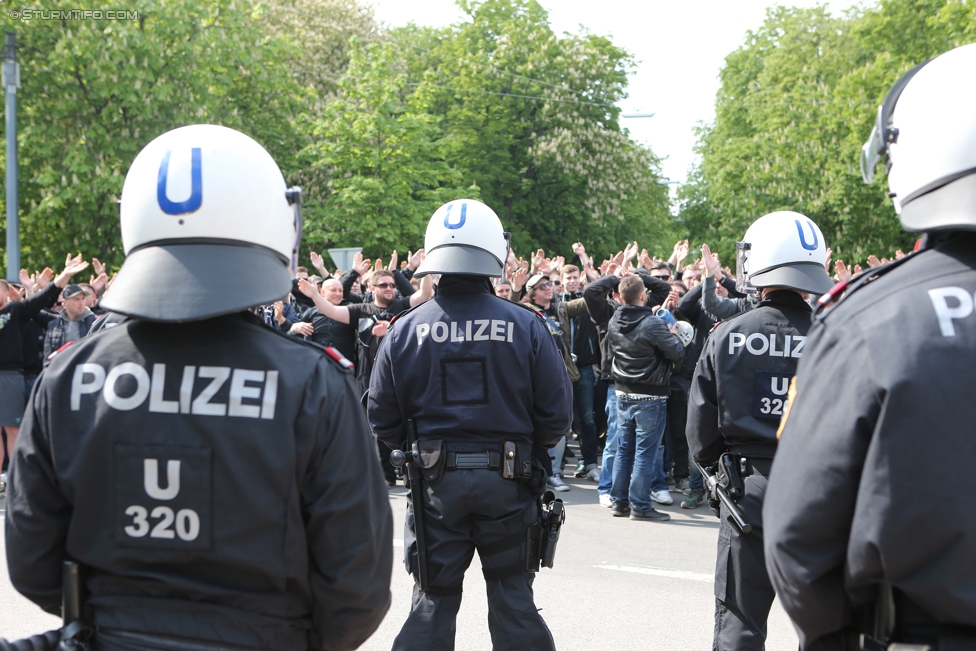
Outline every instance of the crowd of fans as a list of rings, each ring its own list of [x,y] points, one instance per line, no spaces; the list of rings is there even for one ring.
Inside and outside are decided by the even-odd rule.
[[[668,260],[653,258],[635,242],[597,265],[580,242],[572,246],[577,265],[539,249],[524,260],[511,251],[502,277],[493,282],[496,296],[521,303],[541,314],[561,351],[574,389],[575,406],[573,436],[578,442],[576,465],[569,470],[576,478],[597,483],[601,504],[612,508],[615,496],[626,495],[627,486],[648,486],[654,503],[673,504],[672,490],[685,496],[681,507],[694,508],[703,502],[702,478],[689,460],[684,431],[691,377],[706,336],[716,322],[753,306],[753,299],[735,291],[734,273],[704,244],[692,261],[689,240],[677,241]],[[376,353],[393,317],[436,295],[436,277],[413,278],[425,254],[422,248],[400,260],[394,250],[387,264],[356,255],[351,270],[330,270],[321,255],[311,252],[312,275],[307,267],[298,267],[291,294],[272,304],[256,307],[253,312],[271,328],[321,347],[332,346],[354,365],[359,392],[367,390]],[[111,284],[103,263],[68,254],[63,271],[56,276],[51,268],[32,274],[22,269],[18,283],[0,280],[0,426],[2,430],[4,471],[31,389],[46,361],[62,347],[114,322],[99,309],[97,300]],[[664,397],[663,434],[655,450],[633,450],[633,428],[642,426],[642,416],[631,417],[631,401],[648,401]],[[637,304],[651,309],[666,325],[634,343],[624,316]],[[571,454],[565,439],[552,450],[551,490],[570,491],[563,474]],[[837,281],[845,281],[862,270],[837,260],[833,267]],[[392,487],[398,479],[385,451],[380,450],[388,482]],[[93,272],[87,282],[70,282],[89,266]],[[870,255],[871,267],[888,261]],[[635,372],[645,376],[634,385]],[[637,386],[637,393],[620,389]]]

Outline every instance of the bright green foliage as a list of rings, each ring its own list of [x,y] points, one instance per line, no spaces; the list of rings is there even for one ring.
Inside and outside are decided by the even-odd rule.
[[[194,123],[218,123],[244,131],[264,145],[287,171],[301,140],[288,121],[301,105],[302,91],[279,66],[289,49],[281,39],[265,37],[256,5],[230,0],[187,0],[177,3],[149,0],[140,4],[138,21],[40,20],[3,25],[17,31],[23,88],[18,92],[20,201],[23,266],[33,269],[60,261],[68,251],[80,252],[118,266],[123,258],[117,208],[125,173],[138,151],[157,135],[176,127]],[[33,3],[35,8],[52,9],[64,4],[51,1]]]
[[[338,98],[326,106],[320,119],[314,123],[313,142],[302,154],[303,161],[316,168],[324,168],[328,175],[328,194],[324,201],[311,201],[306,210],[304,246],[313,250],[334,246],[362,246],[367,256],[384,256],[394,249],[420,248],[429,217],[439,205],[456,198],[479,198],[479,187],[464,181],[461,175],[444,161],[438,151],[439,128],[428,110],[429,92],[407,85],[405,73],[397,70],[397,54],[392,45],[373,45],[353,50],[349,70],[341,83]]]
[[[698,150],[703,160],[681,192],[683,221],[695,242],[706,241],[731,261],[734,243],[757,217],[775,210],[794,210],[810,216],[819,224],[836,259],[863,263],[869,254],[890,257],[896,248],[908,250],[916,236],[902,231],[886,192],[887,187],[883,172],[870,187],[861,182],[857,158],[874,122],[877,108],[894,82],[913,65],[976,38],[976,3],[956,0],[884,0],[879,6],[838,18],[829,15],[823,8],[803,9],[771,8],[761,29],[749,34],[744,45],[727,57],[716,102],[716,122],[700,130]]]
[[[513,233],[513,247],[522,254],[537,247],[568,252],[575,241],[582,240],[595,255],[618,250],[622,242],[637,239],[662,253],[673,245],[667,190],[658,183],[658,160],[650,151],[631,141],[619,127],[617,102],[625,96],[627,74],[633,64],[628,54],[605,38],[588,34],[556,36],[549,27],[547,14],[535,0],[459,0],[471,20],[442,31],[411,27],[393,33],[412,81],[427,93],[429,110],[439,119],[444,157],[468,182],[478,184],[485,202],[497,212],[506,228]]]

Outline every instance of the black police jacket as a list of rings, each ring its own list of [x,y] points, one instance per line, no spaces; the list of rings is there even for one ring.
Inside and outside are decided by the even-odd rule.
[[[130,321],[78,342],[56,355],[39,379],[22,425],[10,471],[5,529],[8,566],[14,588],[49,612],[59,613],[61,601],[61,560],[69,556],[90,569],[87,583],[95,626],[258,649],[352,649],[363,643],[378,626],[391,603],[392,519],[385,485],[373,442],[352,384],[352,376],[320,350],[279,334],[248,315],[233,315],[191,323],[171,324]]]
[[[972,509],[976,408],[973,392],[974,352],[976,348],[976,233],[942,235],[926,249],[890,266],[866,272],[866,281],[815,322],[797,374],[793,399],[771,473],[764,511],[766,557],[770,578],[806,649],[821,637],[852,624],[852,607],[873,601],[876,584],[885,580],[938,622],[976,627],[976,510]]]
[[[727,449],[739,454],[760,458],[772,458],[776,450],[776,431],[787,404],[788,388],[802,354],[810,327],[812,310],[798,293],[788,290],[771,291],[756,308],[720,323],[709,334],[692,380],[686,433],[693,458],[704,465],[715,462]]]
[[[437,297],[395,318],[380,347],[372,373],[368,404],[368,420],[378,438],[392,448],[400,448],[404,439],[403,423],[414,418],[419,438],[439,438],[457,444],[473,444],[481,447],[507,440],[526,442],[547,449],[568,433],[572,420],[572,390],[563,359],[543,320],[535,311],[495,296],[484,278],[446,275],[441,278]]]
[[[650,308],[642,305],[623,305],[614,314],[609,323],[608,338],[613,356],[611,370],[616,389],[628,393],[668,397],[670,390],[670,379],[674,365],[681,362],[684,348],[677,336],[670,332],[663,320],[655,316]]]

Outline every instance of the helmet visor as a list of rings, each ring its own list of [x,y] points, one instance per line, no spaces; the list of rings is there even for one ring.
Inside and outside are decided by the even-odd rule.
[[[742,293],[755,293],[757,290],[750,282],[748,278],[748,262],[751,250],[751,244],[747,242],[736,242],[736,290]]]
[[[883,103],[879,106],[875,124],[867,141],[862,147],[860,159],[860,169],[863,180],[867,183],[873,182],[877,163],[888,153],[889,145],[897,141],[898,131],[890,126],[893,113],[898,100],[904,89],[917,72],[930,61],[925,61],[905,73],[894,85],[886,97]]]
[[[884,140],[885,125],[883,124],[884,116],[883,111],[885,107],[879,107],[876,122],[868,139],[862,147],[860,157],[860,172],[865,183],[869,184],[873,182],[875,174],[876,167],[882,156],[886,154],[887,150],[887,145]]]

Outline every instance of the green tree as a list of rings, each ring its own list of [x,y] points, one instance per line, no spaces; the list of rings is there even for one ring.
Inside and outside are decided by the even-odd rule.
[[[445,30],[427,30],[413,26],[394,33],[411,80],[430,92],[429,108],[439,121],[445,159],[459,170],[466,181],[477,183],[487,204],[494,208],[513,235],[513,248],[523,253],[540,246],[555,251],[569,251],[574,241],[583,240],[596,255],[618,250],[622,242],[637,239],[662,252],[671,250],[670,217],[667,189],[659,184],[659,160],[647,149],[632,141],[619,125],[617,102],[625,97],[627,75],[634,65],[629,55],[606,38],[587,34],[556,36],[550,28],[546,11],[534,0],[458,0],[471,19]]]
[[[302,152],[302,160],[309,165],[326,170],[328,193],[323,201],[309,206],[304,248],[358,245],[363,247],[367,256],[385,256],[393,249],[420,248],[429,217],[439,205],[456,198],[479,198],[479,187],[464,183],[460,174],[445,162],[438,152],[439,128],[428,111],[429,91],[407,86],[404,71],[398,69],[398,56],[393,45],[368,44],[365,48],[353,48],[350,66],[340,85],[338,97],[324,108],[322,116],[314,122],[313,143]]]
[[[13,23],[4,11],[4,27],[17,32],[23,86],[18,93],[18,131],[21,233],[24,265],[35,269],[61,259],[67,251],[82,251],[117,266],[123,260],[117,205],[127,167],[141,148],[164,131],[191,123],[219,123],[248,133],[269,150],[287,175],[294,173],[302,138],[291,121],[314,94],[298,87],[285,64],[295,47],[282,38],[267,36],[259,5],[235,0],[187,0],[178,3],[148,0],[139,6],[138,20],[35,20]],[[33,6],[47,10],[60,8],[55,0],[43,0]]]
[[[914,65],[972,39],[976,25],[976,6],[972,2],[924,0],[885,0],[876,7],[855,10],[841,17],[831,16],[824,8],[800,9],[779,7],[769,10],[762,28],[748,34],[744,45],[727,57],[716,102],[716,120],[699,131],[698,151],[702,160],[680,192],[682,221],[696,242],[706,241],[730,261],[734,243],[757,217],[775,210],[794,210],[810,216],[820,225],[836,259],[863,263],[869,254],[891,255],[895,249],[910,247],[915,236],[901,230],[887,194],[883,173],[870,187],[862,183],[857,163],[859,152],[874,123],[877,108],[896,79]]]

